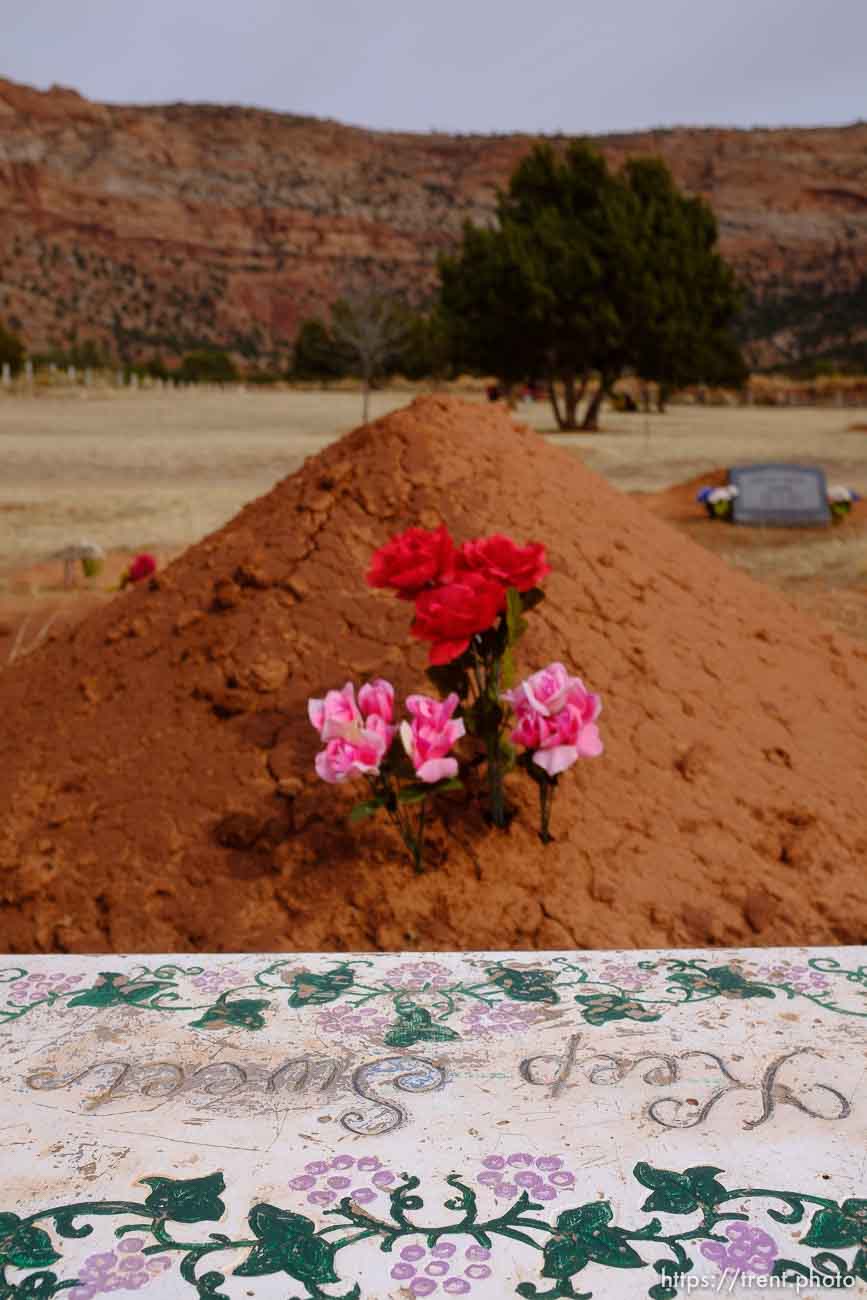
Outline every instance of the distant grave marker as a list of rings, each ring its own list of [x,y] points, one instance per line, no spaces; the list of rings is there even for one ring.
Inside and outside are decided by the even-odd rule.
[[[733,522],[741,524],[775,526],[792,526],[829,525],[832,519],[827,499],[827,487],[824,473],[820,469],[792,464],[760,464],[732,468],[729,472],[729,480],[738,490],[733,509]]]
[[[4,386],[11,386],[11,364],[5,361],[2,366],[2,382]]]

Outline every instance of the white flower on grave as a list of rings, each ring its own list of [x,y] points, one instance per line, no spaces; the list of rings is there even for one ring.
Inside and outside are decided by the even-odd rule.
[[[65,561],[88,560],[101,560],[105,558],[105,554],[102,548],[96,543],[86,539],[82,539],[69,545],[55,554],[54,558]]]
[[[706,499],[711,505],[723,502],[732,501],[738,494],[738,490],[736,486],[730,484],[712,489],[707,495]]]
[[[829,485],[827,489],[827,497],[829,502],[834,503],[849,503],[857,499],[857,495],[850,489],[843,485]]]

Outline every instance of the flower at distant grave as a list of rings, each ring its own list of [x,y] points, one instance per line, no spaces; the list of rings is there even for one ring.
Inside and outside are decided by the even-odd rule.
[[[121,588],[140,582],[156,573],[157,563],[155,557],[147,552],[137,555],[125,571],[121,578]]]
[[[430,784],[454,778],[458,770],[457,759],[448,755],[451,748],[466,733],[463,720],[454,720],[452,716],[459,703],[459,696],[453,692],[443,701],[420,695],[409,696],[406,701],[406,707],[412,719],[411,723],[403,722],[400,728],[401,741],[419,779]]]
[[[853,490],[843,485],[830,485],[827,489],[827,498],[829,502],[850,502],[860,500],[859,494]]]
[[[393,589],[401,599],[412,600],[426,588],[450,582],[455,577],[456,555],[454,544],[445,526],[441,524],[437,529],[409,528],[375,552],[365,580],[370,587]]]
[[[460,547],[459,562],[462,569],[478,572],[493,582],[525,592],[538,585],[551,570],[546,558],[546,547],[540,543],[529,543],[523,547],[519,546],[509,537],[501,534],[495,534],[487,537],[466,542]]]
[[[775,1240],[763,1230],[743,1222],[734,1222],[727,1225],[723,1232],[731,1244],[727,1246],[720,1242],[704,1241],[700,1247],[701,1254],[718,1265],[721,1271],[733,1271],[737,1274],[769,1275],[779,1251]]]
[[[411,628],[411,634],[419,640],[430,641],[429,663],[434,666],[446,664],[457,658],[468,649],[472,637],[490,628],[506,604],[506,587],[480,573],[470,571],[459,574],[451,583],[422,591],[416,598],[416,616]]]

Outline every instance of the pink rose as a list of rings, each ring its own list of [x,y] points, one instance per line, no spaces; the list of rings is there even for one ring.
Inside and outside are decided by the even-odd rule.
[[[346,727],[359,727],[363,719],[355,698],[354,684],[348,681],[341,690],[329,690],[324,699],[312,698],[308,701],[308,713],[309,719],[324,741],[343,735]]]
[[[555,663],[528,678],[512,691],[505,692],[503,696],[514,707],[517,722],[510,736],[513,742],[534,751],[533,762],[553,777],[566,770],[582,757],[596,757],[604,751],[595,722],[601,711],[601,697],[586,690],[580,678],[570,676],[563,664]]]
[[[518,546],[511,538],[500,533],[488,537],[468,541],[461,546],[459,553],[459,563],[466,569],[479,572],[492,581],[525,592],[536,586],[551,570],[546,560],[546,549],[541,543],[529,543],[523,547]]]
[[[452,716],[459,702],[458,694],[452,693],[443,701],[423,696],[409,696],[405,704],[412,718],[412,723],[402,722],[400,730],[401,740],[420,780],[426,783],[433,783],[456,776],[458,769],[457,760],[448,756],[450,749],[466,733],[463,720],[453,720]]]
[[[587,718],[588,723],[594,721],[601,708],[600,698],[587,692],[580,678],[570,676],[562,663],[555,662],[529,677],[513,690],[504,693],[503,697],[517,710],[525,706],[544,717],[559,712],[568,702],[576,704],[583,712],[589,709],[593,715]]]
[[[353,738],[337,736],[329,740],[315,758],[315,769],[320,778],[330,783],[341,783],[357,776],[376,774],[391,742],[393,731],[382,719],[374,715],[369,719],[365,729],[356,729]]]
[[[323,699],[311,698],[308,702],[308,715],[326,747],[316,755],[315,764],[316,772],[322,779],[332,783],[344,781],[358,775],[377,772],[394,738],[396,728],[392,725],[394,692],[392,685],[382,678],[361,687],[357,703],[353,683],[347,682],[342,689],[329,691]]]
[[[362,715],[366,718],[376,715],[380,717],[387,723],[391,723],[394,715],[394,688],[389,682],[383,679],[376,679],[362,686],[358,695],[358,702]]]

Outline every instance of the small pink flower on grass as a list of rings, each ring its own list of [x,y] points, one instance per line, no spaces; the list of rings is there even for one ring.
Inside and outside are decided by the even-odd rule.
[[[400,730],[401,740],[420,780],[426,784],[456,777],[458,769],[457,759],[448,756],[451,748],[466,733],[463,720],[454,720],[452,716],[459,702],[458,694],[452,693],[443,701],[420,695],[409,696],[405,704],[412,719],[412,723],[402,722]]]

